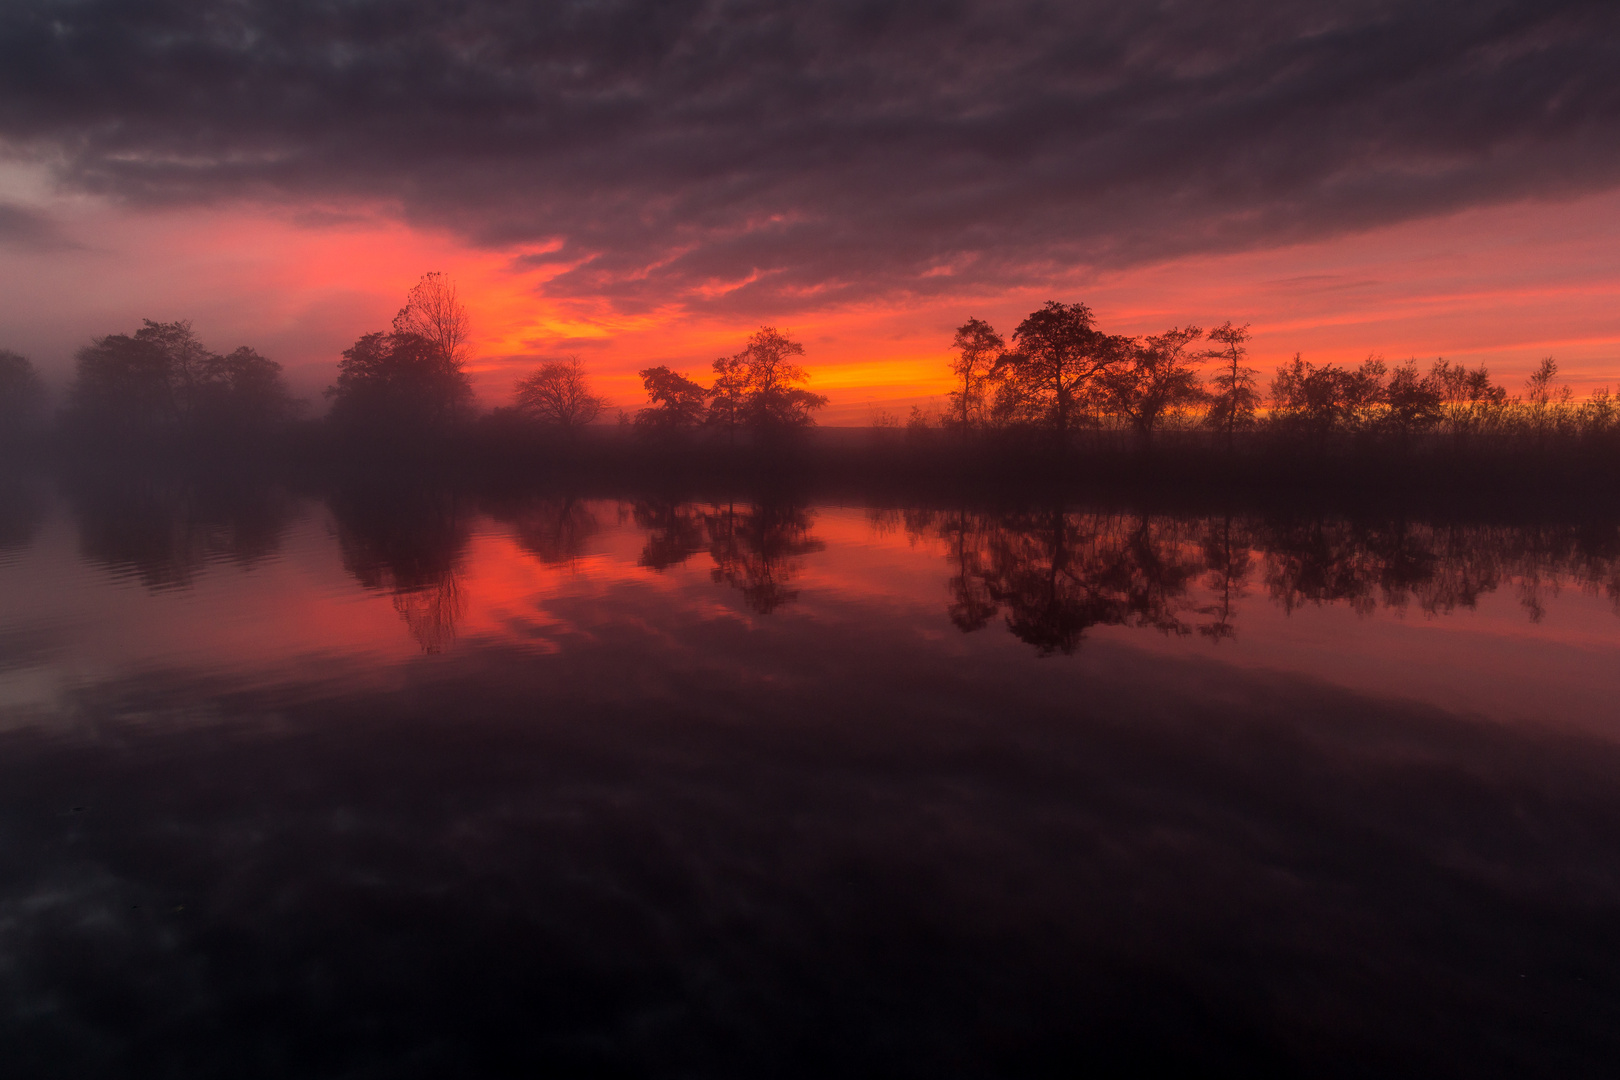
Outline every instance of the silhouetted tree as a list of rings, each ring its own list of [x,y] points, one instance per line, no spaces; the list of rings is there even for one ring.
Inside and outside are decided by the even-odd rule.
[[[813,411],[827,405],[827,398],[796,386],[810,377],[792,358],[803,355],[803,346],[779,333],[774,327],[766,326],[757,331],[737,355],[714,362],[716,379],[711,391],[711,421],[733,436],[739,425],[746,425],[759,436],[770,437],[814,425]]]
[[[1110,411],[1126,419],[1145,445],[1151,444],[1153,433],[1165,418],[1204,400],[1205,395],[1187,348],[1204,335],[1202,329],[1189,326],[1130,342],[1124,350],[1125,360],[1104,372],[1100,379]]]
[[[27,433],[43,416],[45,401],[44,387],[31,361],[21,354],[0,348],[0,443]]]
[[[1547,357],[1542,359],[1537,367],[1527,379],[1525,400],[1530,428],[1539,437],[1545,437],[1555,425],[1558,414],[1569,404],[1572,394],[1568,386],[1554,386],[1553,380],[1557,377],[1558,367],[1555,358]]]
[[[225,356],[211,352],[198,340],[189,322],[157,323],[149,320],[133,335],[109,335],[78,351],[76,375],[68,396],[68,418],[88,432],[117,435],[150,434],[166,431],[205,432],[213,436],[242,434],[289,419],[296,407],[282,378],[280,365],[244,346]]]
[[[1442,359],[1437,359],[1431,370],[1431,376],[1440,384],[1444,421],[1452,431],[1459,434],[1476,430],[1486,425],[1507,401],[1506,389],[1491,382],[1488,370],[1484,365],[1470,371],[1460,364],[1452,364]]]
[[[464,305],[459,301],[454,283],[443,272],[429,272],[408,292],[406,304],[395,316],[392,327],[393,333],[415,335],[431,343],[443,361],[460,369],[467,359],[471,322]]]
[[[566,360],[549,362],[519,382],[516,388],[516,405],[520,413],[547,426],[571,432],[593,422],[607,405],[605,399],[591,392],[581,361],[577,355],[571,355]]]
[[[1008,403],[1016,399],[1023,411],[1031,411],[1062,438],[1075,426],[1078,412],[1099,390],[1100,377],[1123,359],[1124,339],[1108,336],[1095,328],[1092,311],[1085,305],[1050,301],[1022,321],[1014,333],[1014,348],[999,357],[991,374],[1013,388],[1007,396]]]
[[[1208,338],[1220,347],[1207,350],[1204,356],[1217,362],[1216,372],[1212,377],[1206,424],[1225,433],[1228,450],[1233,448],[1237,432],[1255,426],[1256,411],[1262,401],[1255,382],[1257,372],[1244,364],[1247,354],[1246,343],[1251,337],[1248,324],[1238,327],[1228,321],[1209,331]]]
[[[1443,419],[1444,386],[1433,372],[1425,376],[1419,374],[1415,359],[1394,367],[1382,396],[1387,407],[1385,423],[1402,438],[1411,434],[1429,430]]]
[[[330,419],[340,430],[365,434],[391,442],[442,434],[471,416],[474,392],[460,362],[445,353],[440,344],[412,332],[367,333],[341,355],[336,383],[325,392],[332,402]]]
[[[638,371],[651,404],[636,413],[635,424],[641,430],[666,436],[696,428],[704,421],[710,392],[694,381],[673,371],[666,366],[661,365]]]
[[[961,388],[950,393],[950,414],[954,422],[965,431],[981,423],[986,405],[986,384],[992,369],[1005,349],[1005,341],[986,321],[972,317],[956,330],[952,346],[958,357],[952,364],[952,370],[961,382]]]
[[[1349,429],[1362,425],[1372,417],[1374,408],[1384,401],[1383,379],[1386,370],[1382,360],[1370,358],[1355,372],[1331,363],[1319,368],[1304,361],[1297,353],[1292,362],[1279,368],[1272,382],[1273,421],[1282,428],[1299,430],[1321,440],[1337,429]]]
[[[708,392],[709,402],[705,423],[724,433],[729,444],[735,445],[737,432],[745,424],[748,389],[748,371],[743,355],[717,358],[713,363],[714,380]]]

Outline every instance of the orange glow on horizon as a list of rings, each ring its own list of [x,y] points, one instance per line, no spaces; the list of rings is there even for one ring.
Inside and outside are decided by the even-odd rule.
[[[548,295],[546,284],[568,267],[523,259],[556,249],[556,242],[499,250],[473,247],[443,232],[414,229],[384,209],[325,218],[236,210],[130,213],[99,204],[79,207],[79,228],[105,238],[100,247],[33,255],[15,284],[19,341],[77,340],[130,328],[143,319],[193,318],[202,340],[222,349],[249,342],[283,363],[299,392],[315,401],[330,381],[340,352],[363,333],[386,327],[410,286],[427,270],[443,270],[454,279],[475,323],[470,374],[486,407],[507,403],[515,380],[544,359],[578,352],[613,408],[634,411],[644,400],[636,370],[661,363],[706,382],[714,358],[734,353],[760,324],[772,324],[804,344],[811,388],[833,399],[821,423],[866,424],[878,408],[939,407],[952,385],[949,344],[954,328],[971,315],[984,318],[1008,335],[1023,315],[1050,298],[1087,301],[1107,331],[1141,334],[1190,323],[1206,327],[1228,320],[1253,325],[1251,362],[1263,380],[1297,351],[1313,362],[1358,363],[1368,355],[1484,363],[1514,393],[1540,357],[1552,354],[1577,395],[1620,382],[1620,271],[1611,254],[1620,246],[1620,192],[1564,203],[1529,203],[1479,210],[1284,248],[1192,257],[1108,273],[1083,270],[1034,287],[964,289],[922,296],[897,290],[863,303],[818,307],[812,295],[783,300],[792,310],[744,315],[707,308],[702,289],[646,310],[622,310],[603,297]],[[72,352],[35,349],[62,382]],[[713,292],[728,292],[741,282],[715,282]],[[85,296],[83,281],[108,283]]]

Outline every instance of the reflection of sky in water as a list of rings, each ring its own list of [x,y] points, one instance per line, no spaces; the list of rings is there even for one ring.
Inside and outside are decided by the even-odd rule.
[[[702,665],[689,646],[697,628],[718,622],[758,643],[753,662],[769,667],[826,640],[866,639],[954,656],[984,656],[1026,670],[1045,662],[1078,680],[1098,655],[1124,649],[1306,676],[1344,687],[1502,719],[1565,723],[1611,733],[1612,702],[1620,695],[1620,622],[1612,595],[1613,547],[1556,529],[1410,527],[1392,554],[1387,531],[1321,524],[1073,513],[1062,519],[1055,555],[1051,515],[979,515],[866,509],[539,499],[489,505],[443,494],[354,508],[282,497],[251,526],[183,507],[169,520],[149,508],[130,537],[125,523],[54,503],[25,543],[15,543],[0,560],[0,700],[36,721],[71,687],[152,669],[222,673],[268,686],[338,676],[382,685],[402,677],[396,667],[489,645],[565,653],[573,643],[635,631],[642,664]]]
[[[1237,545],[1209,519],[878,513],[862,508],[473,499],[416,492],[248,503],[170,487],[98,502],[58,499],[9,532],[0,571],[0,1044],[27,1075],[257,1075],[1083,1075],[1160,1065],[1177,1074],[1598,1075],[1620,1055],[1620,802],[1612,536],[1553,529],[1442,532],[1241,520]],[[1241,590],[1225,581],[1235,553],[1249,556]]]

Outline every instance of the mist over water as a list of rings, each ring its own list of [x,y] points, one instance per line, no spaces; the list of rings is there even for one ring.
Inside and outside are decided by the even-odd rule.
[[[1602,1075],[1620,1050],[1620,880],[1613,855],[1620,836],[1620,522],[1600,517],[1497,520],[1076,506],[835,504],[777,494],[695,499],[471,490],[401,480],[304,490],[148,476],[141,480],[8,478],[0,507],[0,1032],[20,1075],[534,1075],[1024,1075],[1159,1064],[1241,1074]]]

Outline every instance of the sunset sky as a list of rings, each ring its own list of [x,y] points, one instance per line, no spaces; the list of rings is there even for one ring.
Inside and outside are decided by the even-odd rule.
[[[475,382],[486,405],[503,404],[516,377],[545,358],[578,352],[615,406],[641,404],[636,368],[662,363],[699,375],[764,323],[804,342],[815,388],[833,398],[822,422],[858,424],[943,394],[951,330],[971,314],[1007,330],[1045,299],[1088,302],[1108,331],[1138,333],[1231,320],[1253,323],[1255,364],[1265,373],[1298,350],[1314,362],[1446,357],[1486,365],[1514,390],[1537,359],[1552,354],[1578,392],[1620,380],[1620,8],[1611,3],[986,3],[471,2],[292,0],[25,0],[0,8],[0,345],[27,353],[61,386],[79,346],[147,319],[189,318],[212,348],[251,344],[284,364],[298,392],[317,401],[344,346],[386,323],[424,270],[453,275],[475,321]]]

